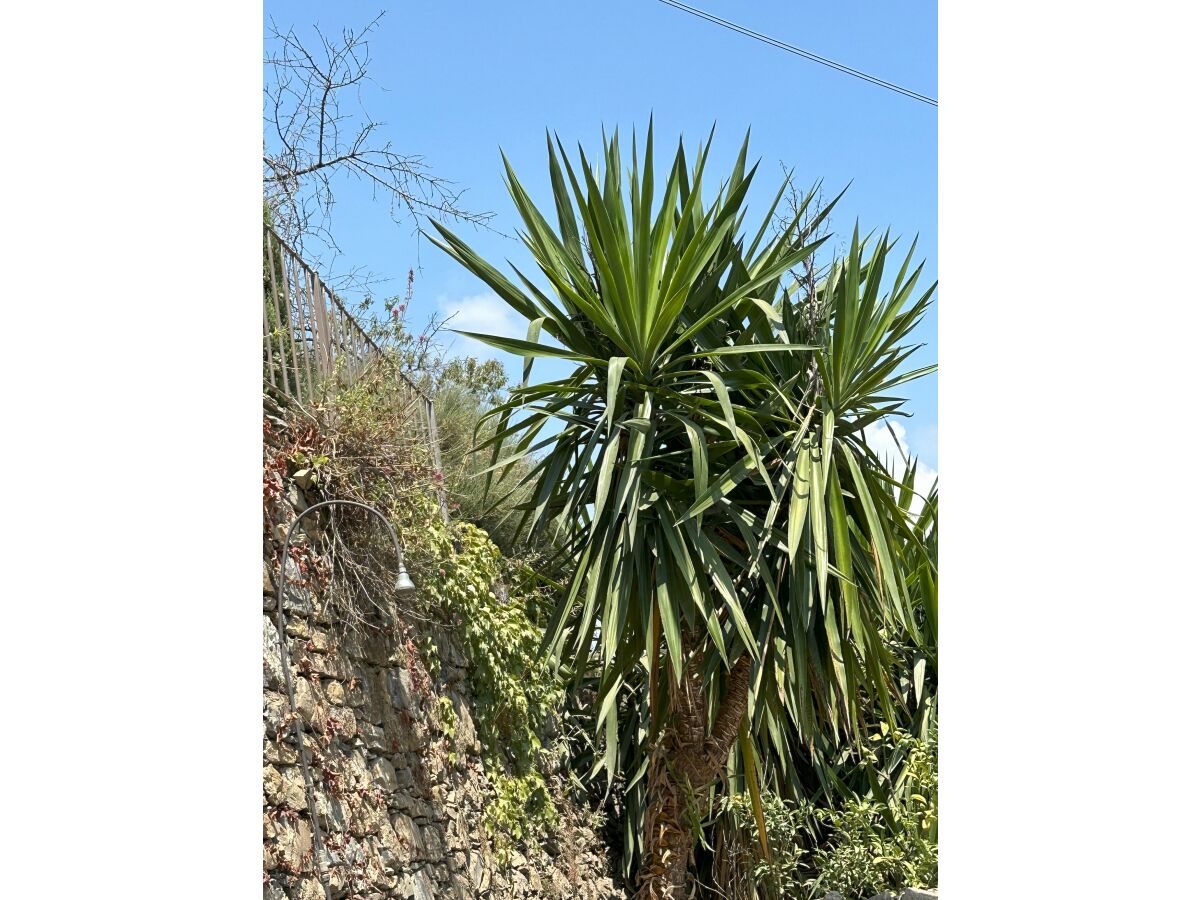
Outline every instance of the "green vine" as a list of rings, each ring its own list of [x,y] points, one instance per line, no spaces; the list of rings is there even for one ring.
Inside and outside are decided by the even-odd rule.
[[[558,816],[544,778],[539,772],[532,771],[516,776],[489,769],[489,779],[497,793],[486,809],[483,822],[485,831],[492,837],[498,860],[506,866],[513,850],[518,845],[548,832],[557,824]]]
[[[496,792],[485,813],[484,825],[502,859],[507,859],[512,848],[545,832],[556,823],[556,812],[543,774],[534,767],[543,744],[538,732],[560,703],[563,691],[546,666],[537,661],[541,634],[529,609],[539,598],[526,596],[520,589],[519,566],[503,559],[500,551],[482,530],[468,524],[457,525],[458,551],[454,550],[453,542],[431,503],[431,520],[421,547],[413,546],[413,554],[431,551],[430,568],[433,576],[416,580],[424,598],[447,613],[470,661],[469,676],[478,714],[479,733],[487,775]],[[506,601],[496,594],[502,584],[511,584]]]
[[[546,602],[528,566],[505,558],[484,530],[463,522],[446,523],[428,486],[438,481],[420,444],[399,444],[394,435],[410,433],[386,387],[367,382],[343,392],[336,398],[337,450],[331,463],[330,489],[379,507],[396,527],[404,547],[406,565],[416,585],[424,616],[444,623],[466,652],[485,771],[496,793],[485,813],[484,824],[502,859],[518,844],[535,838],[554,825],[557,815],[545,777],[536,766],[543,747],[539,732],[562,703],[563,688],[538,653],[542,632],[537,623]],[[427,631],[416,640],[427,671],[435,678],[442,665],[436,643]],[[457,721],[452,702],[442,697],[436,710],[442,730],[453,742]]]

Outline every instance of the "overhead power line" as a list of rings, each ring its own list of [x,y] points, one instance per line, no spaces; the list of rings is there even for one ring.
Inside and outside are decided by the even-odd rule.
[[[935,107],[939,106],[937,100],[845,65],[736,24],[704,11],[674,0],[658,0],[668,5],[713,23],[828,67]]]

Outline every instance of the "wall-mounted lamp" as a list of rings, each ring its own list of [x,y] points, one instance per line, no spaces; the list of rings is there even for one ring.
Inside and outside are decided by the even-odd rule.
[[[416,586],[412,581],[405,568],[401,560],[398,576],[394,586],[395,590],[402,595],[407,595],[416,591]]]

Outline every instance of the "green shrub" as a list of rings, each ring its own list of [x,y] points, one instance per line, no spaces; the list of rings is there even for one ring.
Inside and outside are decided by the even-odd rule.
[[[544,778],[539,772],[530,772],[516,776],[489,769],[489,778],[496,792],[485,812],[483,823],[485,830],[493,840],[497,855],[502,863],[507,864],[512,850],[516,845],[532,840],[554,828],[558,817]]]
[[[464,521],[445,522],[431,486],[434,482],[428,451],[413,435],[416,430],[405,405],[395,402],[394,383],[381,378],[364,380],[335,397],[329,418],[331,443],[327,488],[332,494],[371,504],[383,512],[396,528],[404,548],[406,566],[418,588],[414,619],[427,619],[452,632],[466,652],[485,769],[496,793],[485,815],[485,825],[503,856],[516,844],[531,839],[555,823],[555,810],[543,774],[536,768],[541,747],[540,731],[561,706],[563,693],[558,679],[538,654],[547,599],[543,579],[521,560],[506,559],[484,530]],[[427,633],[415,641],[432,675],[438,672],[436,644]],[[453,737],[454,712],[445,697],[437,709],[443,732]],[[368,531],[358,535],[360,549],[371,545]],[[376,555],[388,559],[386,548]]]
[[[897,734],[884,728],[872,737],[872,752],[879,771],[894,764],[895,775],[886,779],[881,787],[888,800],[884,803],[872,797],[859,797],[833,809],[815,809],[814,816],[829,836],[813,850],[810,863],[816,874],[809,882],[818,891],[836,890],[848,900],[871,897],[884,890],[897,890],[907,887],[932,887],[937,885],[937,754],[936,727],[925,741],[905,733]]]
[[[727,895],[738,898],[822,897],[834,890],[847,900],[864,900],[887,890],[898,891],[906,887],[934,887],[937,883],[937,760],[936,727],[925,740],[883,728],[873,734],[856,767],[870,767],[883,801],[872,795],[853,795],[839,803],[819,808],[806,801],[796,802],[769,791],[762,792],[762,808],[771,858],[764,858],[749,795],[742,792],[725,798],[719,808],[718,869],[713,875]]]
[[[730,857],[732,871],[726,871],[723,881],[740,896],[755,896],[755,888],[762,888],[770,896],[785,898],[798,897],[804,885],[804,845],[811,830],[810,817],[805,810],[771,792],[763,792],[762,809],[771,856],[765,860],[759,848],[758,827],[749,794],[742,793],[725,796],[721,809],[731,817],[734,826],[730,835],[734,843]]]

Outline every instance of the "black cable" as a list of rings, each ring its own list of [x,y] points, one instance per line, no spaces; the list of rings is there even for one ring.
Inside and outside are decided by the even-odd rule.
[[[770,45],[858,78],[916,100],[938,107],[937,100],[818,55],[746,28],[701,10],[691,7],[676,0],[658,0],[665,4],[766,43]]]

